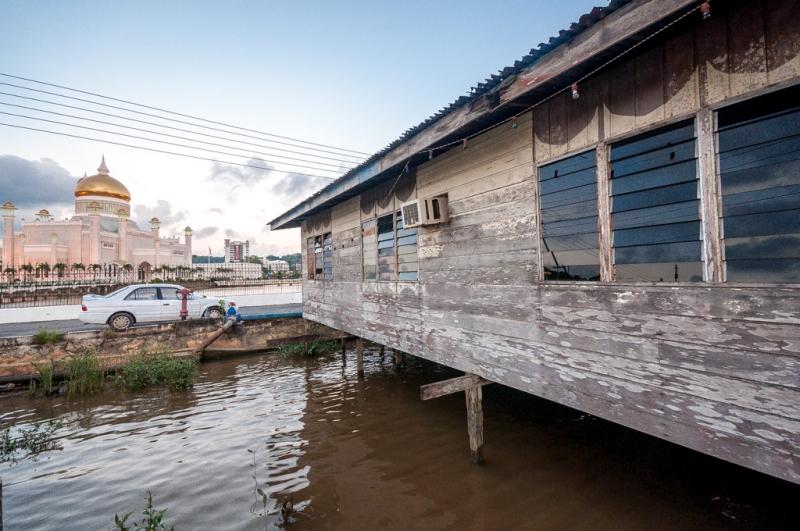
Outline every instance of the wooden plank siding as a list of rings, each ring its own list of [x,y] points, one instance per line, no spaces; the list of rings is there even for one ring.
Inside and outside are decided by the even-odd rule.
[[[539,282],[540,265],[537,166],[564,156],[597,148],[601,165],[607,166],[607,142],[676,121],[700,117],[706,132],[701,143],[705,218],[719,215],[713,142],[710,138],[713,112],[721,104],[800,80],[800,10],[796,0],[757,0],[649,50],[582,84],[578,101],[565,93],[518,117],[516,128],[503,124],[421,165],[390,195],[391,181],[341,203],[303,224],[302,239],[328,225],[333,233],[333,281],[304,280],[304,317],[350,333],[589,413],[708,454],[800,484],[800,286],[725,284],[718,262],[713,262],[706,283],[615,283],[609,255],[604,258],[603,282],[567,283]],[[403,200],[448,195],[450,222],[418,229],[419,282],[362,281],[361,222],[398,209]],[[606,220],[601,219],[602,251],[609,253],[608,186],[598,186]],[[719,218],[705,227],[706,241],[718,236]],[[598,171],[598,179],[608,181],[607,170]]]

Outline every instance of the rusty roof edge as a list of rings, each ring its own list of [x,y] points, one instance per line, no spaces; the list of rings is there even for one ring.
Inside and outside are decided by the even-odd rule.
[[[579,24],[573,24],[569,31],[573,33],[556,46],[540,44],[540,48],[548,48],[546,52],[512,74],[497,77],[493,87],[478,91],[473,89],[472,97],[462,97],[447,108],[406,133],[357,167],[268,223],[272,230],[298,227],[300,220],[294,221],[356,186],[391,170],[395,170],[415,153],[434,147],[442,139],[473,122],[541,86],[558,74],[575,67],[663,19],[695,4],[699,4],[701,0],[611,0],[608,8],[602,9],[603,13],[597,15],[598,8],[593,9],[591,13],[582,16],[580,26],[585,26],[587,17],[595,20],[580,33],[575,34],[573,30]],[[470,105],[485,94],[498,91],[502,87],[506,88],[499,106],[472,111]],[[650,11],[627,31],[611,36],[614,25],[622,25],[626,18],[636,19],[634,12],[646,8]],[[450,129],[447,125],[455,125],[456,129]],[[431,132],[434,122],[438,126]],[[560,39],[550,38],[551,43]],[[561,35],[568,32],[562,30]]]

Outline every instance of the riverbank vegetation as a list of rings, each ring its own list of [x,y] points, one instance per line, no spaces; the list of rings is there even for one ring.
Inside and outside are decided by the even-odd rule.
[[[171,356],[169,348],[165,347],[159,350],[153,351],[142,350],[128,357],[123,365],[117,372],[113,379],[118,386],[128,390],[135,390],[154,385],[168,385],[174,389],[182,389],[190,387],[194,384],[199,362],[199,358],[182,359]]]
[[[33,337],[33,343],[40,345],[44,345],[61,341],[63,338],[63,333],[58,331],[45,329],[41,327]]]

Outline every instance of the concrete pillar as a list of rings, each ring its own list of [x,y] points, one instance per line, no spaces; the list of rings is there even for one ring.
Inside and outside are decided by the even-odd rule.
[[[90,264],[98,264],[102,265],[101,260],[100,224],[100,217],[99,212],[100,206],[94,201],[90,206],[90,213],[89,217],[90,221],[90,235],[89,258]],[[92,205],[98,205],[95,207]]]
[[[161,255],[161,242],[159,238],[154,241],[154,249],[155,251],[153,268],[157,268],[160,267],[161,258],[160,253]]]
[[[22,264],[16,264],[15,257],[14,221],[16,208],[12,203],[8,202],[3,205],[3,239],[2,258],[3,268],[15,267]]]
[[[224,262],[226,263],[230,262],[230,239],[225,239],[224,242]]]
[[[129,262],[127,243],[127,215],[124,209],[120,209],[118,212],[118,259],[125,262]]]
[[[50,239],[51,239],[50,260],[51,271],[53,271],[52,267],[53,268],[57,262],[58,264],[57,247],[58,237],[56,233],[52,233]]]
[[[19,237],[18,261],[17,267],[24,265],[26,263],[25,258],[25,251],[26,241],[27,237],[22,233]]]
[[[185,238],[185,246],[184,265],[188,266],[192,266],[192,231],[191,227],[187,226],[184,230]]]

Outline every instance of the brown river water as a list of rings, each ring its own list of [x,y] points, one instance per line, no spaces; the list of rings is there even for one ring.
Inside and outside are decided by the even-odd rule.
[[[469,458],[464,393],[424,402],[419,399],[419,386],[459,375],[450,369],[407,355],[399,371],[389,350],[383,357],[373,345],[365,351],[366,380],[356,378],[355,353],[349,348],[344,364],[340,351],[311,358],[267,354],[203,363],[195,387],[184,391],[154,389],[128,394],[110,388],[102,393],[77,399],[29,397],[23,393],[0,395],[0,427],[59,417],[66,423],[59,433],[62,449],[2,470],[4,530],[106,530],[112,527],[114,514],[142,511],[147,490],[153,491],[156,508],[168,508],[164,521],[178,531],[286,529],[305,530],[772,530],[800,530],[800,487],[759,474],[496,384],[484,387],[485,464],[475,466]],[[292,493],[299,512],[283,522],[278,514],[256,515],[253,470],[259,487],[270,496],[266,511],[273,512],[286,493]],[[256,450],[254,467],[249,449]]]

